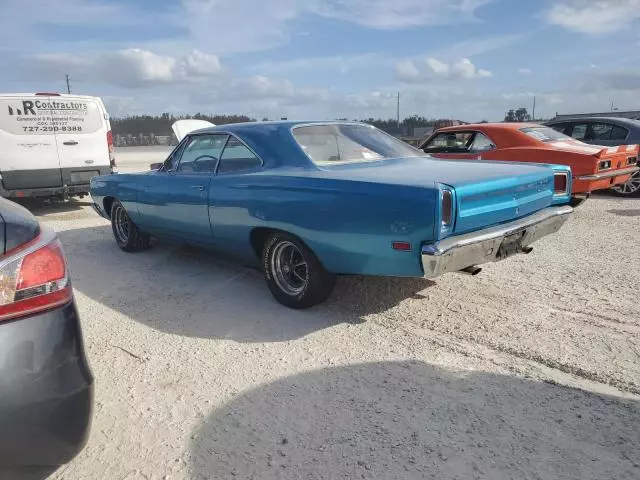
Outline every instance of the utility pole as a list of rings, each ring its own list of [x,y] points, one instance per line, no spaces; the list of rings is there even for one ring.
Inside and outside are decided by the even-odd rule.
[[[69,94],[71,93],[70,86],[70,81],[69,76],[68,74],[64,76],[66,77],[67,93]]]
[[[397,92],[397,113],[396,117],[397,121],[397,127],[399,130],[400,126],[400,92]]]
[[[536,122],[535,121],[535,115],[536,101],[536,97],[534,94],[533,101],[532,117],[532,121]]]

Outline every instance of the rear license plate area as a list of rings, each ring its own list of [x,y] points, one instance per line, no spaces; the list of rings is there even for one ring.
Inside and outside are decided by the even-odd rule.
[[[497,259],[503,259],[523,251],[522,241],[526,235],[526,231],[527,230],[523,229],[505,236],[500,245],[498,252],[496,256]]]
[[[78,171],[70,173],[70,182],[73,184],[88,184],[91,178],[99,175],[99,171],[95,170],[88,171]]]

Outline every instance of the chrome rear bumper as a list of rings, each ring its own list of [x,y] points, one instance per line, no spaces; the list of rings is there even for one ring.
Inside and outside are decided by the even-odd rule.
[[[455,272],[470,266],[501,260],[512,254],[527,251],[527,247],[537,240],[545,236],[558,231],[573,211],[572,207],[566,206],[550,207],[515,221],[474,232],[446,238],[436,243],[424,245],[421,250],[421,258],[425,278],[432,278],[448,272]]]

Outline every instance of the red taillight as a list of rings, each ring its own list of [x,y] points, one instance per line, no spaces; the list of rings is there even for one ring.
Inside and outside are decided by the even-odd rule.
[[[568,178],[566,173],[555,173],[554,176],[554,194],[558,195],[567,193]]]
[[[113,135],[111,130],[110,129],[107,133],[107,142],[110,161],[110,164],[112,168],[116,168],[116,163],[114,153]]]
[[[72,300],[72,292],[64,255],[60,244],[53,233],[49,230],[43,230],[39,238],[14,254],[0,261],[0,321],[11,319],[51,309],[65,304]]]
[[[443,228],[452,225],[453,213],[453,203],[452,192],[449,190],[444,190],[444,188],[441,192],[441,202],[442,214],[441,221]]]
[[[411,249],[411,244],[407,242],[397,241],[393,242],[392,243],[392,249],[402,251],[410,251]]]
[[[23,259],[17,284],[17,290],[22,290],[65,278],[66,274],[65,260],[58,242],[54,242],[34,252],[29,254]]]

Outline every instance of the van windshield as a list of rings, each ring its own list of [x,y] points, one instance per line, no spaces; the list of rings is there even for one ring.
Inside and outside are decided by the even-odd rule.
[[[329,164],[363,162],[393,158],[426,156],[423,152],[412,147],[404,142],[369,125],[349,124],[328,124],[326,125],[313,125],[296,127],[293,131],[293,136],[297,142],[314,163],[324,165]]]

